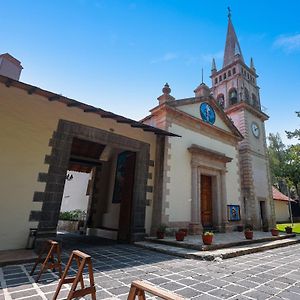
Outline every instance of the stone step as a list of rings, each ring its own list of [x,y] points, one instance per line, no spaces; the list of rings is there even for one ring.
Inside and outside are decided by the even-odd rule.
[[[258,238],[251,240],[242,239],[237,241],[230,241],[230,236],[228,236],[228,241],[224,242],[216,241],[211,245],[203,245],[201,240],[201,236],[198,237],[199,242],[195,242],[195,239],[189,240],[188,238],[181,242],[176,241],[175,237],[169,237],[162,239],[158,239],[155,237],[146,237],[145,240],[149,242],[161,244],[178,247],[183,248],[191,249],[201,251],[207,251],[221,249],[246,245],[253,244],[264,243],[266,242],[279,240],[288,239],[296,236],[296,234],[284,234],[277,236],[273,236]]]
[[[267,241],[258,243],[254,243],[246,245],[242,245],[234,247],[203,251],[198,251],[193,249],[189,249],[178,247],[146,241],[138,242],[135,243],[136,246],[145,248],[151,250],[185,258],[203,260],[207,260],[226,259],[253,253],[260,252],[272,249],[289,246],[300,242],[300,238],[296,237],[289,237],[289,238]]]

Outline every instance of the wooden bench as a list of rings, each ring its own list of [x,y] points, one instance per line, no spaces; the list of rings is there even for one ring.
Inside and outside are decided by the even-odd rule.
[[[186,299],[174,293],[160,289],[148,283],[141,281],[133,281],[129,292],[127,300],[135,300],[136,296],[138,296],[138,300],[145,300],[145,292],[147,292],[160,298],[166,300],[182,300]]]

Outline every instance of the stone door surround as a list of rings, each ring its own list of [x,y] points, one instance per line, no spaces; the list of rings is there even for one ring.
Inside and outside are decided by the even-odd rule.
[[[224,154],[198,145],[193,144],[187,149],[191,154],[191,163],[192,183],[191,192],[192,199],[191,212],[191,222],[190,229],[192,233],[197,234],[203,231],[201,220],[201,201],[200,197],[201,191],[201,175],[212,176],[213,202],[213,224],[215,228],[221,231],[225,230],[227,221],[226,208],[226,185],[225,183],[226,163],[231,162],[232,158],[228,157]]]
[[[150,144],[143,142],[97,128],[91,127],[85,125],[64,120],[59,120],[57,129],[54,133],[52,138],[49,144],[52,148],[51,155],[46,155],[45,163],[49,164],[48,173],[40,173],[39,176],[46,183],[45,192],[35,192],[33,201],[43,202],[41,211],[32,211],[30,215],[30,220],[39,221],[37,237],[42,238],[48,238],[56,235],[56,230],[64,188],[65,178],[68,168],[72,142],[74,137],[89,141],[111,146],[112,147],[136,152],[136,161],[134,181],[134,187],[132,203],[131,238],[132,241],[141,239],[145,234],[145,219],[146,197],[150,150]]]

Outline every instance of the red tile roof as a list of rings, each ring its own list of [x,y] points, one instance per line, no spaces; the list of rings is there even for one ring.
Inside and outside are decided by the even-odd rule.
[[[273,200],[284,201],[289,201],[289,198],[285,195],[279,191],[279,190],[274,187],[272,187],[273,199]],[[291,199],[290,199],[290,201],[295,201]]]

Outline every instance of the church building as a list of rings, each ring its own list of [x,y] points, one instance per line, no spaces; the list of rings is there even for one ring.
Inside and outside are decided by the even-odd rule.
[[[0,119],[1,133],[0,163],[2,177],[0,183],[1,208],[0,213],[0,250],[25,248],[30,229],[36,230],[38,241],[55,237],[68,181],[72,179],[69,172],[87,173],[88,182],[81,192],[85,197],[86,214],[82,228],[85,233],[92,236],[100,236],[127,242],[134,242],[154,233],[158,226],[164,223],[171,229],[189,228],[190,234],[198,234],[205,230],[217,230],[221,232],[236,230],[238,225],[252,225],[256,230],[274,226],[275,219],[268,163],[264,123],[269,117],[262,111],[256,72],[252,58],[248,67],[245,61],[229,14],[223,65],[219,70],[213,59],[211,74],[211,88],[202,81],[195,89],[193,98],[175,99],[168,84],[163,87],[158,103],[142,121],[136,121],[62,95],[19,81],[22,64],[8,53],[0,55]]]
[[[218,70],[214,58],[212,62],[211,77],[211,89],[203,81],[194,91],[195,97],[180,99],[176,99],[170,94],[171,90],[168,84],[163,87],[163,93],[158,99],[158,105],[151,110],[151,115],[143,119],[144,123],[169,131],[174,132],[182,136],[180,140],[168,138],[162,148],[164,166],[161,169],[162,182],[157,182],[156,189],[161,189],[162,197],[154,203],[152,221],[153,230],[161,221],[174,228],[189,226],[191,232],[198,233],[205,229],[216,229],[222,232],[235,229],[238,224],[248,224],[259,230],[274,225],[274,209],[266,148],[266,139],[264,122],[269,118],[261,109],[259,90],[256,71],[252,57],[249,66],[245,63],[239,43],[229,14],[226,41],[222,68]]]

